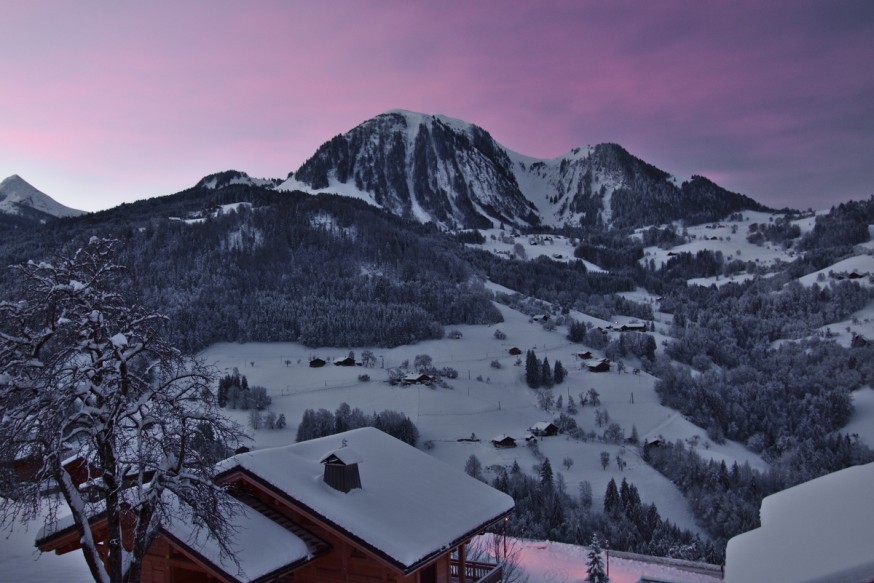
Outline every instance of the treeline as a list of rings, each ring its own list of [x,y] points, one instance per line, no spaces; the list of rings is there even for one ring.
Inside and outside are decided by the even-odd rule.
[[[874,194],[868,200],[846,202],[832,208],[828,214],[817,216],[814,228],[802,238],[798,245],[799,249],[806,251],[829,248],[848,249],[853,246],[870,240],[870,233],[868,226],[874,223]]]
[[[734,368],[750,362],[771,349],[771,343],[784,339],[798,339],[813,335],[817,329],[832,322],[839,322],[865,306],[874,296],[874,292],[853,282],[845,281],[829,287],[810,286],[806,287],[797,282],[784,283],[784,279],[776,277],[739,284],[728,284],[718,287],[690,286],[664,297],[661,302],[662,311],[674,314],[671,334],[675,339],[666,347],[666,353],[675,360],[701,368],[711,362],[723,367]]]
[[[215,191],[195,188],[171,197],[127,205],[78,219],[53,222],[52,230],[37,229],[17,241],[9,237],[0,246],[0,256],[12,263],[45,256],[66,243],[83,242],[95,232],[122,239],[123,284],[144,304],[167,315],[173,342],[185,351],[195,351],[217,341],[295,341],[313,346],[392,346],[440,337],[444,325],[497,323],[502,319],[485,288],[471,284],[475,273],[459,256],[460,243],[431,226],[403,221],[359,201],[341,197],[272,192],[252,186],[236,185]],[[250,202],[251,206],[216,216],[207,210],[232,202]],[[195,213],[207,218],[195,224],[168,220],[172,216],[184,218]],[[16,285],[4,272],[0,282]]]
[[[526,354],[525,371],[526,382],[530,388],[537,389],[542,387],[549,388],[563,383],[567,375],[567,371],[559,360],[555,361],[554,367],[551,367],[547,357],[544,357],[542,361],[537,358],[534,350],[528,350]]]
[[[402,413],[391,410],[385,410],[378,413],[366,414],[358,408],[352,408],[344,401],[333,414],[328,410],[323,408],[318,410],[307,409],[304,413],[297,432],[296,441],[300,442],[331,435],[354,429],[365,427],[374,427],[410,445],[415,446],[419,438],[419,432],[416,426],[407,416]]]
[[[715,547],[722,549],[731,537],[760,526],[759,513],[762,500],[766,496],[833,471],[874,460],[872,453],[857,437],[836,434],[828,437],[812,436],[797,448],[790,459],[784,456],[783,463],[768,472],[753,471],[748,464],[738,465],[735,461],[729,468],[724,461],[705,460],[693,449],[687,447],[680,441],[645,448],[645,460],[679,487],[689,502],[697,520],[714,539]]]
[[[750,362],[730,369],[711,370],[694,376],[687,370],[661,361],[654,372],[659,378],[655,388],[664,404],[680,411],[698,425],[707,429],[709,436],[719,442],[727,438],[746,443],[753,451],[764,453],[767,459],[775,461],[812,437],[829,435],[846,425],[852,412],[851,391],[871,383],[874,378],[874,349],[867,347],[845,349],[831,342],[813,340],[795,343],[785,343],[780,348],[751,356]],[[807,474],[819,472],[819,468],[813,467]]]
[[[603,511],[594,507],[591,485],[587,482],[581,483],[578,493],[568,492],[562,475],[554,473],[548,459],[544,458],[536,469],[536,475],[527,475],[515,461],[511,468],[495,467],[496,477],[491,481],[492,486],[512,496],[516,505],[513,517],[507,523],[507,534],[528,538],[587,545],[595,532],[609,540],[611,549],[714,563],[722,561],[722,551],[709,542],[661,518],[656,505],[642,503],[636,487],[623,479],[620,487],[611,479],[605,494]]]

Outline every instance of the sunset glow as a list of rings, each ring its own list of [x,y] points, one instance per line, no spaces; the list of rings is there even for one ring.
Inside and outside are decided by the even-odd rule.
[[[638,157],[678,175],[702,174],[771,206],[820,207],[874,193],[873,61],[874,5],[868,2],[599,2],[488,2],[468,3],[352,2],[159,2],[128,4],[40,1],[4,6],[4,33],[0,38],[0,179],[16,173],[63,204],[88,211],[183,190],[207,174],[233,168],[261,177],[285,177],[327,140],[392,107],[448,115],[480,125],[508,148],[536,157],[556,157],[579,145],[616,141]]]

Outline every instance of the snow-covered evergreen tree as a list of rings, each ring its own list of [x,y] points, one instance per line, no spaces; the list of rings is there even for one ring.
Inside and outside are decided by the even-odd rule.
[[[593,534],[587,555],[587,562],[586,562],[588,573],[585,581],[589,583],[608,583],[609,579],[606,573],[604,562],[602,558],[602,549],[597,534]]]

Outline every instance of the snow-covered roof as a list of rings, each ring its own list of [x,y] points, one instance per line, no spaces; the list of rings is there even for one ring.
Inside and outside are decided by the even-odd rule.
[[[180,510],[172,513],[176,518],[162,526],[162,534],[192,553],[200,560],[228,575],[233,580],[248,583],[275,573],[280,573],[312,557],[312,552],[304,541],[295,534],[251,508],[241,504],[240,512],[231,518],[233,529],[231,546],[239,565],[239,570],[231,558],[221,555],[219,544],[202,529],[198,530],[187,515]],[[50,542],[76,529],[72,514],[68,514],[52,523],[48,523],[39,530],[36,539],[37,546],[44,549],[53,548]],[[178,505],[178,501],[172,493],[165,491],[163,495],[171,506]],[[99,520],[102,510],[95,508],[92,517]]]
[[[175,520],[165,528],[165,533],[187,545],[188,549],[242,583],[246,583],[257,580],[270,574],[283,571],[295,564],[305,561],[311,557],[311,553],[306,543],[293,533],[253,509],[243,506],[245,511],[233,518],[235,555],[240,564],[241,574],[229,558],[222,557],[215,540],[195,531],[190,520]]]
[[[542,421],[536,423],[530,427],[531,430],[538,431],[543,431],[554,425],[552,422],[546,421]]]
[[[292,503],[316,513],[320,519],[332,525],[337,532],[358,542],[400,569],[409,573],[437,554],[446,550],[512,510],[514,503],[511,497],[374,428],[362,428],[343,433],[282,447],[239,454],[219,464],[220,478],[241,470],[253,474],[263,483],[271,486]],[[324,482],[322,460],[338,452],[344,441],[361,456],[360,474],[362,487],[345,493],[336,490]]]
[[[874,482],[874,462],[830,474],[766,497],[761,504],[761,527],[731,538],[727,544],[725,581],[729,583],[746,583],[788,581],[799,583],[828,581],[832,583],[860,583],[874,580],[874,507],[871,496],[871,487]]]

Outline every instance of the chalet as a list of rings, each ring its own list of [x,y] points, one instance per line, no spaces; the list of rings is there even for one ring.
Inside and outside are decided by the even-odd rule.
[[[336,366],[342,366],[351,367],[357,365],[353,357],[347,357],[340,359],[334,360],[333,364]]]
[[[546,322],[550,319],[548,314],[538,314],[540,315],[535,315],[531,317],[531,320],[535,322]]]
[[[591,351],[581,351],[583,352],[579,352],[574,355],[577,359],[585,360],[589,360],[593,358]]]
[[[586,365],[589,372],[594,372],[598,373],[610,371],[610,360],[605,358],[601,359],[593,359],[585,362]]]
[[[324,367],[326,363],[326,361],[320,358],[312,358],[314,359],[310,359],[309,364],[310,367],[315,368],[320,367]]]
[[[538,422],[530,427],[529,430],[534,436],[542,437],[547,436],[553,436],[559,433],[559,429],[553,422]]]
[[[643,447],[644,451],[644,455],[646,455],[650,449],[655,448],[661,448],[664,444],[663,440],[658,438],[651,441],[647,440],[644,440]]]
[[[405,385],[419,384],[423,384],[428,385],[434,382],[434,378],[429,375],[422,373],[411,373],[403,376],[402,383]]]
[[[512,347],[508,351],[510,355],[517,356],[522,354],[522,350],[520,348],[516,347]]]
[[[623,332],[627,331],[646,332],[648,329],[646,323],[634,323],[622,325],[619,329]]]
[[[220,553],[218,543],[197,530],[190,520],[176,519],[167,524],[144,558],[142,583],[200,582],[357,583],[376,581],[403,583],[492,583],[500,580],[501,570],[498,566],[466,560],[466,545],[477,533],[504,520],[514,508],[513,499],[489,486],[374,428],[364,428],[291,445],[236,455],[218,464],[216,481],[240,502],[244,511],[233,516],[235,556],[240,568]],[[79,548],[79,533],[74,524],[59,524],[50,532],[41,532],[36,543],[41,551],[63,553]],[[97,536],[107,534],[96,516]]]
[[[491,440],[492,445],[496,448],[512,448],[516,447],[516,441],[514,438],[501,434]]]

